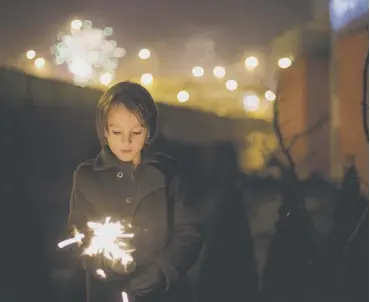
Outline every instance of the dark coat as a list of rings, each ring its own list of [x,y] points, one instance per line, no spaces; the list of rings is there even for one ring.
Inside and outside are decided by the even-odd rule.
[[[78,166],[74,174],[74,180],[71,199],[69,223],[70,227],[75,226],[79,229],[83,229],[88,221],[97,221],[111,215],[112,219],[123,219],[130,222],[135,230],[134,245],[136,249],[134,256],[138,270],[152,264],[157,265],[166,277],[167,289],[155,297],[143,300],[153,302],[174,301],[186,301],[185,296],[186,292],[184,278],[187,272],[197,260],[201,247],[202,240],[195,208],[187,197],[188,190],[182,174],[180,165],[173,159],[161,154],[151,155],[145,155],[142,163],[134,171],[131,164],[122,163],[115,157],[108,147],[104,147],[96,159],[84,162]],[[121,301],[120,292],[128,290],[129,276],[117,281],[105,282],[95,279],[87,270],[87,282],[88,302],[112,302]]]

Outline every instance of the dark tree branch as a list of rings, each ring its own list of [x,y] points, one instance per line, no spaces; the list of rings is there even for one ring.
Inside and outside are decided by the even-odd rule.
[[[288,163],[287,167],[282,170],[289,178],[289,182],[291,185],[293,194],[294,194],[296,202],[289,205],[296,208],[301,215],[305,223],[307,229],[311,236],[311,239],[315,242],[318,236],[305,205],[305,198],[300,187],[301,183],[297,175],[296,169],[296,165],[292,156],[290,152],[290,149],[297,140],[302,137],[310,134],[316,130],[321,127],[323,122],[321,120],[311,128],[306,131],[305,132],[293,137],[289,145],[290,146],[286,146],[283,135],[281,129],[281,124],[279,118],[279,104],[281,101],[279,90],[278,87],[276,100],[273,107],[273,127],[277,137],[279,144],[280,148]]]
[[[277,92],[277,96],[273,107],[273,125],[279,144],[281,150],[285,156],[288,162],[289,167],[291,170],[292,174],[291,176],[295,179],[297,179],[296,174],[296,169],[295,164],[291,155],[289,151],[290,151],[285,145],[284,139],[281,130],[280,122],[279,117],[279,103],[281,102],[281,98],[280,97],[279,92]]]
[[[295,134],[290,140],[290,142],[287,148],[290,150],[298,140],[304,137],[308,136],[321,128],[328,120],[328,115],[326,114],[322,116],[321,116],[313,126],[300,133]]]

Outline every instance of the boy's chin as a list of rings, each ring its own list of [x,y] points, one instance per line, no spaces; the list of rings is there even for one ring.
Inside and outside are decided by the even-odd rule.
[[[119,157],[118,155],[118,159],[123,162],[128,162],[126,163],[132,162],[134,157],[131,155],[120,155]]]

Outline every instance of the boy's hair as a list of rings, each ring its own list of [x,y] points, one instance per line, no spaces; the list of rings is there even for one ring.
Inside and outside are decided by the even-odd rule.
[[[153,99],[150,93],[142,86],[136,83],[125,81],[116,84],[111,87],[103,94],[98,103],[96,110],[96,127],[97,133],[101,146],[103,146],[107,144],[105,136],[105,131],[107,127],[107,116],[112,107],[119,105],[123,105],[137,117],[140,122],[148,131],[148,143],[152,140],[156,133],[157,121],[157,110]]]

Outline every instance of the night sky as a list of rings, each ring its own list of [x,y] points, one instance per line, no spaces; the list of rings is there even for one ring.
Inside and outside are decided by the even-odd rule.
[[[191,0],[184,1],[174,0],[37,0],[28,1],[4,0],[0,10],[0,35],[2,39],[0,51],[0,63],[8,63],[20,56],[28,49],[33,48],[45,54],[49,52],[49,48],[56,40],[56,34],[74,18],[91,19],[96,27],[112,26],[115,31],[115,39],[129,51],[144,47],[153,47],[160,42],[170,43],[188,39],[195,35],[207,35],[217,44],[217,52],[227,60],[233,60],[243,52],[261,45],[266,45],[273,37],[286,29],[310,18],[311,13],[309,0]]]

